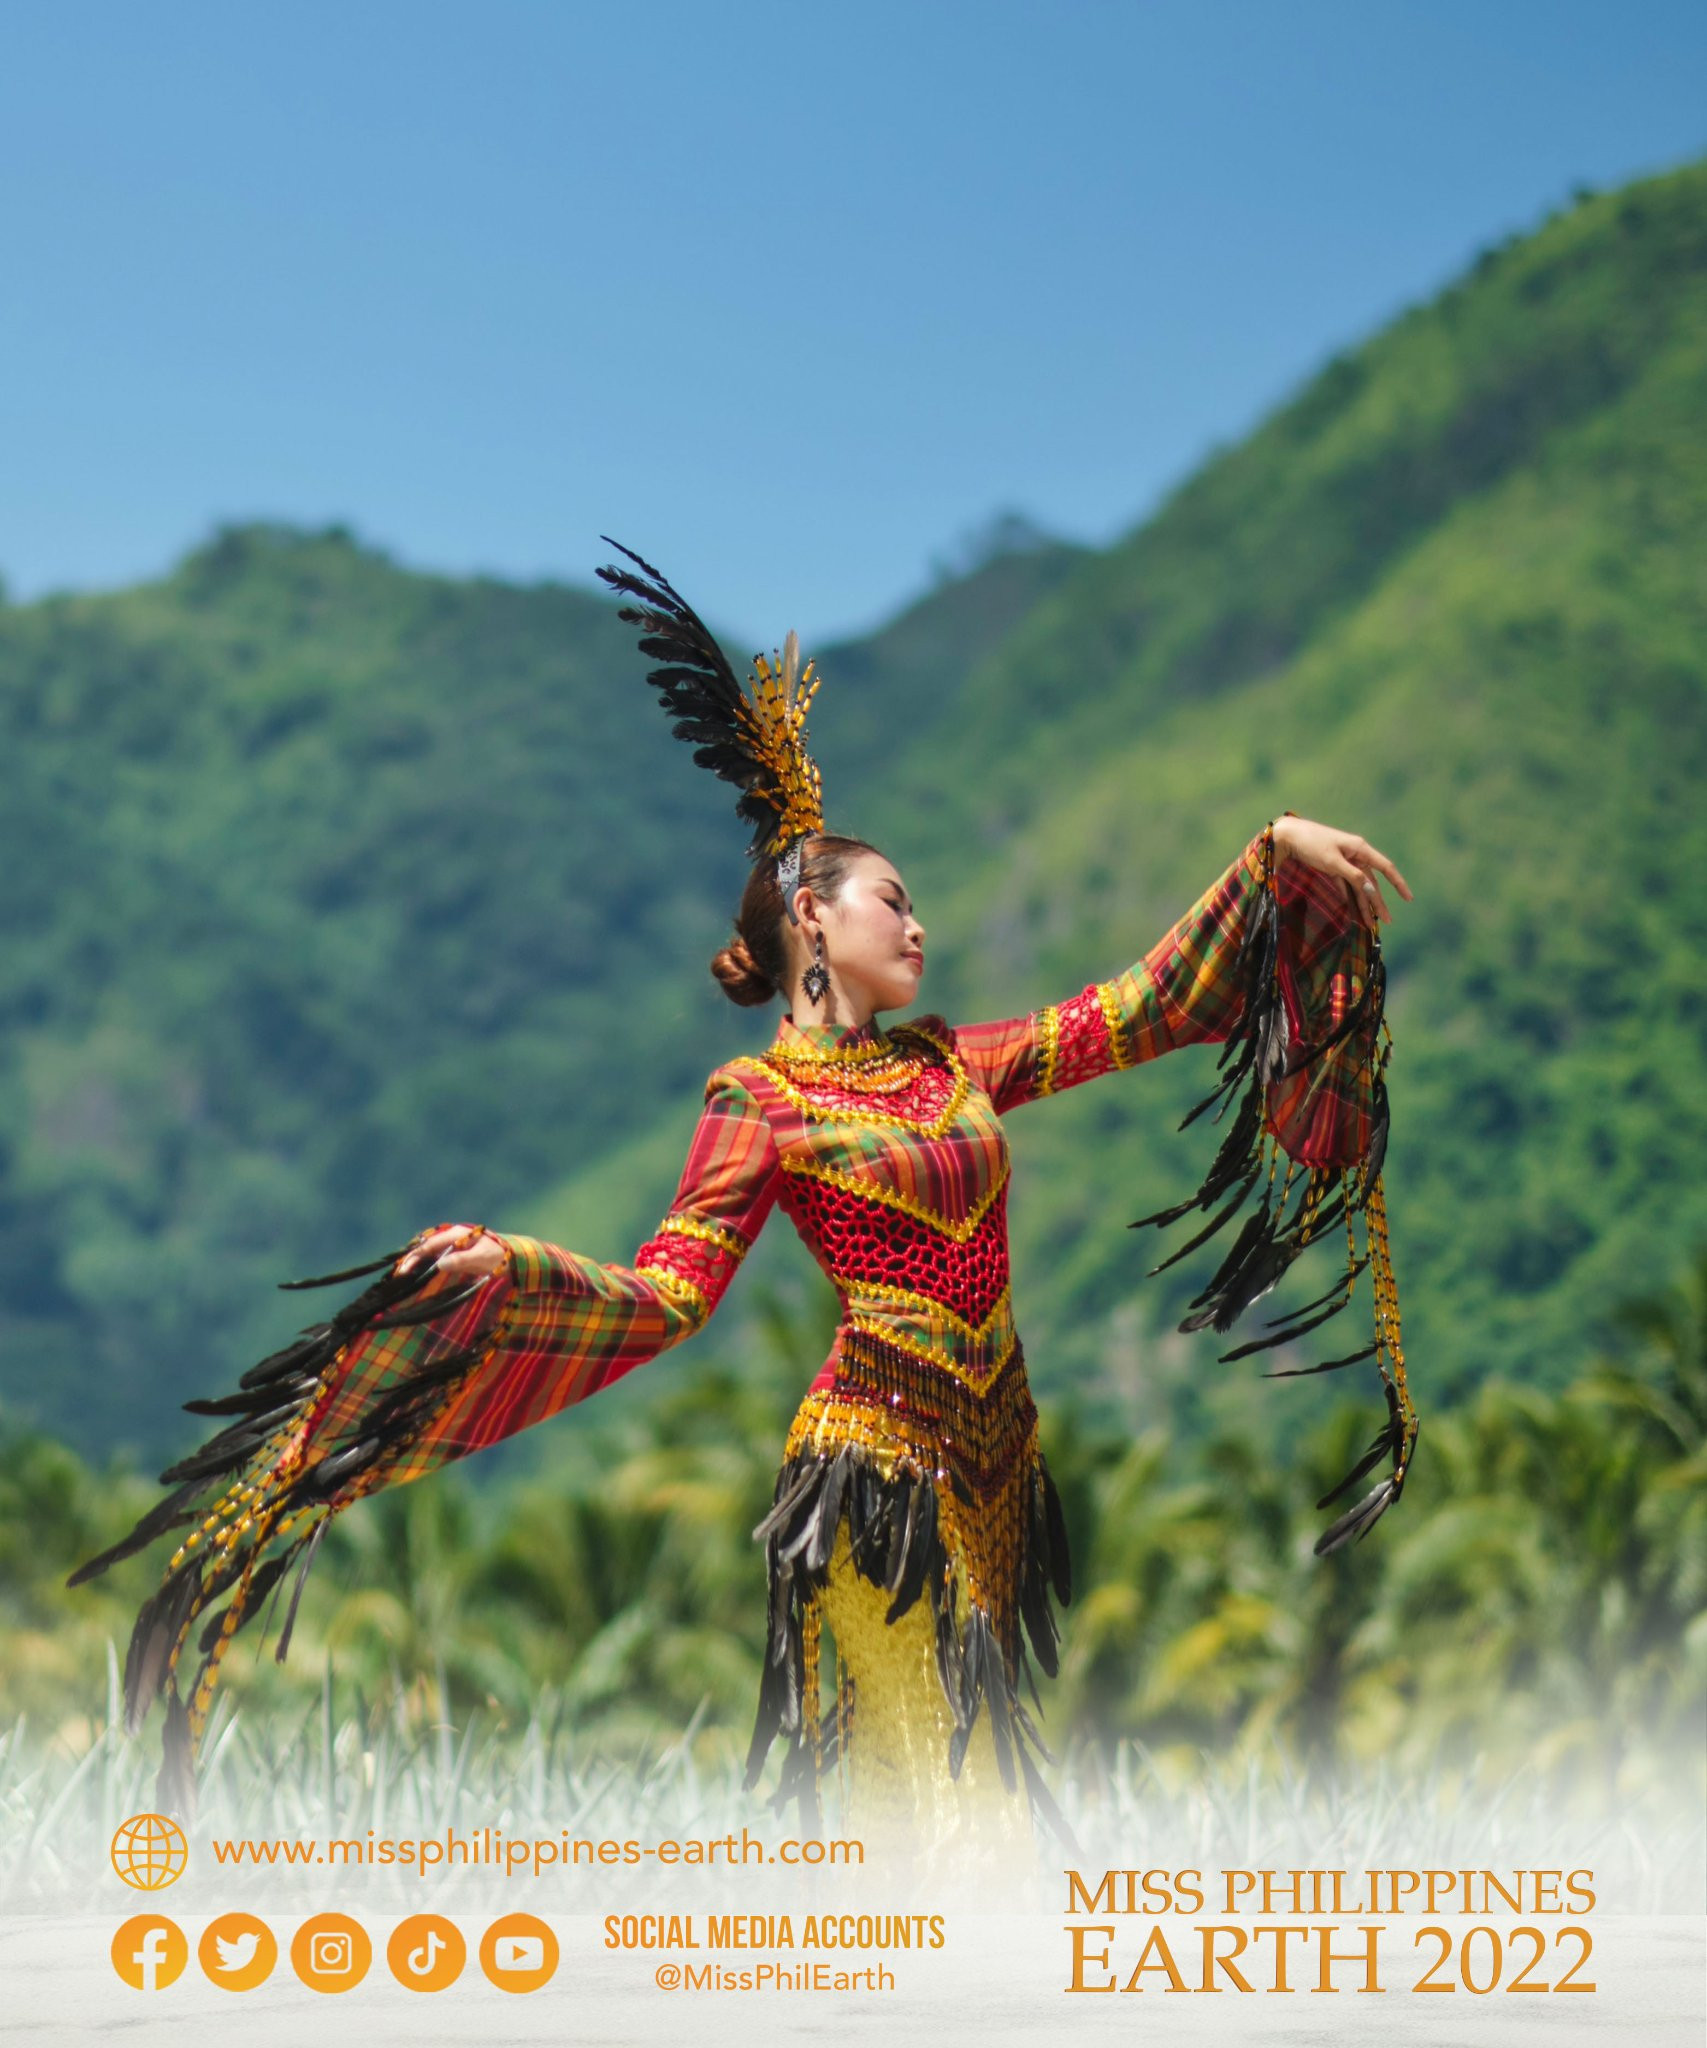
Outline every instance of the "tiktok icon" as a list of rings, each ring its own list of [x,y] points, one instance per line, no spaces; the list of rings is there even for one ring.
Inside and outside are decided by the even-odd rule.
[[[398,1923],[387,1944],[387,1962],[394,1977],[407,1988],[419,1992],[439,1991],[457,1980],[466,1964],[466,1943],[455,1923],[435,1914],[417,1914]]]

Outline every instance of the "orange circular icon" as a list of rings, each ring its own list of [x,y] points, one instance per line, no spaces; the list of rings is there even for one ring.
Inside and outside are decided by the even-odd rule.
[[[124,1922],[113,1937],[110,1954],[116,1972],[131,1988],[150,1992],[170,1986],[182,1973],[188,1961],[188,1942],[180,1926],[160,1914],[140,1914]]]
[[[302,1983],[319,1992],[331,1994],[348,1991],[364,1980],[372,1961],[372,1945],[366,1930],[354,1919],[338,1912],[325,1912],[302,1921],[291,1941],[291,1962]]]
[[[552,1977],[559,1962],[559,1946],[555,1934],[545,1922],[530,1914],[517,1912],[498,1919],[486,1930],[480,1945],[480,1964],[487,1978],[501,1990],[518,1993],[536,1990]]]
[[[114,1868],[124,1882],[139,1890],[163,1889],[182,1875],[187,1863],[187,1839],[182,1828],[171,1817],[156,1813],[139,1813],[121,1822],[113,1837],[110,1852]]]
[[[251,1990],[266,1980],[276,1965],[278,1953],[276,1938],[265,1922],[245,1912],[230,1912],[210,1920],[198,1944],[198,1958],[203,1974],[222,1989],[235,1992]]]
[[[442,1990],[459,1978],[466,1961],[466,1943],[456,1924],[435,1914],[418,1914],[402,1920],[392,1933],[387,1946],[387,1961],[394,1977],[406,1987],[421,1993]]]

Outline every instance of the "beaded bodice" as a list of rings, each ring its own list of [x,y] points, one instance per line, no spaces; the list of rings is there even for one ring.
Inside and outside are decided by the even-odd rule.
[[[944,1020],[927,1016],[889,1031],[836,1034],[824,1027],[802,1030],[786,1017],[768,1053],[731,1062],[762,1108],[777,1150],[779,1203],[841,1298],[843,1332],[858,1331],[911,1353],[980,1390],[1006,1362],[1014,1347],[1006,1224],[1010,1148],[989,1095],[973,1081]],[[835,1353],[819,1381],[833,1375]]]

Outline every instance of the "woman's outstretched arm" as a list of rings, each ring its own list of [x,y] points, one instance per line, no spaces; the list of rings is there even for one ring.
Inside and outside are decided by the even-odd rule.
[[[1287,1009],[1294,1054],[1331,1036],[1367,984],[1375,925],[1390,916],[1379,879],[1385,875],[1407,899],[1411,893],[1394,863],[1358,835],[1287,814],[1255,837],[1226,870],[1146,954],[1123,972],[1024,1016],[956,1028],[956,1044],[973,1075],[1003,1111],[1196,1043],[1221,1041],[1235,1027],[1246,1001],[1245,947],[1253,912],[1264,893],[1272,890],[1279,910],[1279,940],[1274,968]]]
[[[764,1113],[739,1077],[721,1070],[710,1079],[675,1197],[657,1229],[627,1265],[606,1263],[530,1236],[448,1224],[425,1234],[397,1264],[400,1272],[438,1255],[432,1290],[448,1299],[472,1283],[485,1283],[468,1304],[471,1332],[486,1331],[489,1354],[450,1397],[411,1451],[411,1475],[500,1440],[586,1398],[698,1331],[714,1312],[775,1203],[780,1167]],[[324,1418],[342,1434],[368,1397],[359,1361]]]
[[[1329,1507],[1385,1460],[1392,1468],[1317,1538],[1320,1555],[1366,1533],[1400,1494],[1420,1428],[1408,1388],[1382,1181],[1387,1136],[1385,972],[1375,931],[1388,914],[1379,881],[1384,874],[1407,900],[1411,892],[1393,862],[1357,835],[1288,815],[1263,832],[1155,947],[1126,972],[1025,1017],[956,1032],[964,1061],[1003,1110],[1195,1042],[1227,1040],[1218,1081],[1186,1122],[1217,1106],[1218,1141],[1200,1186],[1184,1199],[1140,1222],[1165,1227],[1191,1216],[1195,1233],[1162,1264],[1171,1265],[1217,1238],[1220,1263],[1178,1327],[1229,1332],[1251,1304],[1269,1294],[1307,1247],[1345,1226],[1346,1264],[1337,1286],[1265,1324],[1264,1333],[1222,1355],[1226,1361],[1291,1345],[1349,1307],[1358,1273],[1371,1270],[1372,1342],[1319,1364],[1283,1368],[1287,1376],[1335,1371],[1372,1359],[1383,1387],[1386,1416],[1369,1450],[1319,1505]],[[1357,1217],[1363,1218],[1364,1250],[1356,1247]]]
[[[194,1796],[193,1758],[225,1647],[295,1560],[298,1567],[276,1653],[282,1660],[307,1572],[331,1516],[360,1497],[408,1481],[542,1421],[694,1333],[712,1313],[775,1201],[780,1169],[766,1119],[740,1078],[720,1069],[712,1078],[674,1203],[632,1266],[607,1265],[527,1236],[500,1237],[472,1225],[437,1226],[397,1257],[330,1277],[347,1281],[390,1267],[359,1296],[245,1374],[236,1394],[198,1406],[202,1412],[239,1418],[163,1476],[178,1488],[121,1541],[73,1575],[77,1584],[173,1530],[184,1531],[158,1590],[140,1613],[125,1664],[126,1720],[134,1733],[156,1695],[168,1693],[167,1748],[157,1794],[165,1811],[190,1812]],[[185,1703],[178,1690],[180,1660],[206,1608],[224,1597],[224,1614],[200,1629],[200,1663]]]

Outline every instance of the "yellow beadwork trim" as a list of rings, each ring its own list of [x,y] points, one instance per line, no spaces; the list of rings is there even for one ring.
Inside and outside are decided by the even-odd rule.
[[[256,1566],[263,1549],[280,1532],[265,1521],[248,1556],[238,1584],[224,1612],[220,1627],[188,1705],[188,1723],[192,1754],[199,1741],[209,1713],[221,1665],[231,1641],[246,1614]],[[171,1669],[175,1677],[179,1655],[208,1598],[204,1583],[182,1635],[174,1647]],[[240,1528],[246,1529],[251,1518],[246,1516]]]
[[[1038,1015],[1038,1032],[1039,1044],[1037,1094],[1041,1097],[1053,1092],[1059,1048],[1060,1019],[1058,1005],[1047,1005]]]
[[[1408,1440],[1415,1426],[1415,1417],[1408,1393],[1396,1283],[1393,1275],[1382,1176],[1377,1176],[1365,1202],[1366,1238],[1371,1254],[1370,1267],[1375,1298],[1376,1335],[1391,1372]],[[1401,1455],[1396,1475],[1402,1478],[1408,1457]]]
[[[231,1526],[246,1504],[261,1493],[261,1480],[250,1475],[271,1467],[288,1447],[291,1437],[300,1431],[301,1423],[289,1420],[252,1454],[248,1464],[203,1518],[198,1527],[189,1532],[167,1562],[167,1574],[176,1569],[194,1548],[211,1539],[215,1547],[229,1547]],[[305,1404],[318,1400],[318,1390],[305,1398]]]
[[[635,1267],[637,1276],[652,1280],[669,1292],[682,1296],[695,1311],[701,1320],[708,1319],[712,1311],[708,1299],[698,1286],[666,1268],[652,1264]]]
[[[1009,1181],[1011,1158],[1003,1155],[994,1183],[958,1223],[901,1191],[880,1186],[847,1170],[786,1156],[780,1161],[785,1171],[800,1178],[820,1181],[859,1197],[897,1209],[963,1245],[973,1237]]]
[[[796,1413],[784,1443],[784,1461],[791,1461],[807,1451],[822,1458],[851,1443],[870,1454],[885,1481],[899,1468],[921,1478],[944,1477],[947,1445],[936,1423],[925,1417],[903,1414],[879,1399],[828,1389],[807,1396]],[[1028,1467],[1035,1462],[1040,1441],[1036,1418],[1024,1425],[1017,1464]]]
[[[1125,1069],[1133,1063],[1126,1049],[1122,1015],[1117,998],[1110,983],[1097,983],[1096,994],[1103,1013],[1109,1036],[1111,1055],[1116,1069]]]
[[[847,1317],[847,1327],[885,1343],[943,1371],[959,1381],[975,1394],[983,1394],[1012,1358],[1017,1341],[1017,1332],[1011,1322],[1003,1334],[999,1352],[984,1370],[975,1370],[967,1360],[911,1334],[899,1326],[851,1311]]]
[[[894,1055],[901,1050],[888,1035],[880,1032],[878,1037],[855,1045],[820,1047],[809,1044],[797,1045],[780,1038],[769,1049],[773,1055],[806,1064],[823,1065],[860,1063]]]
[[[952,1125],[962,1109],[971,1086],[964,1066],[951,1054],[953,1085],[942,1112],[931,1123],[860,1107],[824,1105],[808,1095],[766,1059],[754,1056],[741,1056],[727,1064],[734,1066],[749,1066],[758,1071],[794,1106],[816,1121],[849,1123],[896,1128],[930,1139],[941,1138]]]
[[[815,1788],[821,1779],[823,1764],[820,1678],[822,1609],[820,1602],[815,1598],[808,1601],[803,1618],[801,1708],[802,1731],[810,1745],[812,1761],[812,1781]]]
[[[1002,1636],[1011,1620],[1011,1566],[1016,1560],[1019,1504],[1030,1485],[1040,1453],[1035,1416],[1026,1426],[1010,1471],[998,1494],[970,1513],[964,1509],[950,1482],[944,1444],[933,1428],[885,1408],[856,1413],[866,1405],[832,1394],[807,1397],[789,1433],[784,1457],[797,1458],[808,1445],[820,1457],[845,1444],[857,1444],[887,1481],[899,1469],[932,1482],[936,1496],[939,1534],[948,1557],[948,1574],[961,1585],[972,1603],[985,1609]]]
[[[677,1234],[716,1245],[739,1260],[744,1258],[750,1246],[749,1241],[731,1227],[708,1223],[696,1218],[681,1216],[667,1216],[659,1225],[655,1235]]]
[[[841,1090],[864,1097],[880,1097],[904,1093],[916,1085],[922,1065],[916,1054],[905,1054],[863,1066],[852,1064],[830,1068],[799,1063],[772,1053],[764,1056],[766,1064],[774,1071],[788,1076],[797,1086],[808,1087],[821,1084],[826,1077]]]
[[[884,1303],[931,1314],[970,1342],[982,1342],[1002,1316],[1011,1317],[1011,1285],[1005,1285],[986,1317],[976,1326],[935,1298],[921,1292],[863,1280],[851,1275],[832,1274],[835,1284],[845,1289],[850,1300]]]
[[[793,1421],[783,1446],[785,1463],[807,1450],[822,1458],[853,1442],[867,1452],[883,1480],[891,1480],[897,1467],[920,1479],[934,1476],[941,1458],[941,1447],[925,1426],[899,1418],[894,1411],[870,1400],[851,1400],[839,1393],[826,1391],[807,1397]]]

